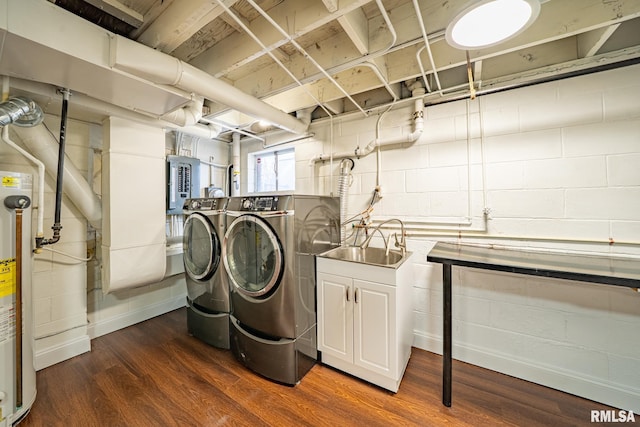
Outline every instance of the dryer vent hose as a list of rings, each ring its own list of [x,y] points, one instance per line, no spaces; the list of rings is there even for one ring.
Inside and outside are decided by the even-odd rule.
[[[340,225],[341,223],[340,232],[340,241],[341,245],[345,245],[346,235],[346,226],[345,222],[347,218],[348,196],[348,189],[350,185],[351,171],[355,164],[353,160],[349,158],[344,158],[340,164],[340,172],[338,186],[338,194],[340,198]]]

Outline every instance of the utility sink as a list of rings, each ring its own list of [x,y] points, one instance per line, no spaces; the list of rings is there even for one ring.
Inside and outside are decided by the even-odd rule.
[[[320,255],[322,257],[344,261],[386,267],[397,269],[406,259],[409,254],[403,256],[401,252],[390,250],[387,254],[384,248],[371,247],[363,248],[357,246],[339,247],[331,250]]]

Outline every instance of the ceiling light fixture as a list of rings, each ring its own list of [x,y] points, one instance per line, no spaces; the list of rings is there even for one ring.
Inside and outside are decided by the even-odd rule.
[[[447,41],[451,46],[465,50],[490,47],[505,41],[521,33],[537,18],[540,10],[540,0],[483,0],[474,2],[455,17],[453,21],[447,27],[445,36]]]

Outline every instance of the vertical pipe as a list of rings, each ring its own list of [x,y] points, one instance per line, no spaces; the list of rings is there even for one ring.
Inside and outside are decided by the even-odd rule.
[[[67,115],[69,96],[69,92],[66,88],[61,90],[63,96],[60,128],[59,149],[57,174],[56,195],[55,216],[53,230],[54,228],[54,233],[62,228],[60,224],[60,220],[62,200],[62,191],[64,170],[65,148],[66,135]]]
[[[23,403],[23,380],[22,357],[22,333],[23,329],[22,322],[22,225],[23,209],[16,209],[16,240],[15,244],[16,248],[16,296],[15,319],[15,324],[16,330],[15,335],[16,349],[15,347],[16,361],[16,408],[22,407]]]
[[[233,140],[232,146],[233,160],[233,184],[231,196],[240,196],[240,186],[241,180],[240,173],[240,133],[234,132],[232,136]]]
[[[15,210],[16,214],[16,221],[15,264],[16,274],[15,285],[16,289],[15,310],[15,328],[16,388],[16,408],[22,407],[23,403],[23,339],[23,323],[22,308],[23,304],[22,297],[22,260],[23,250],[22,245],[23,235],[22,231],[23,225],[23,210],[30,206],[31,200],[25,196],[9,196],[4,199],[4,205],[10,209]]]

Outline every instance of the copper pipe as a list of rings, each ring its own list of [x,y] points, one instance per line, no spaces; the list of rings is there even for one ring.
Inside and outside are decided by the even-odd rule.
[[[15,351],[16,355],[16,408],[22,407],[23,403],[23,391],[22,342],[23,325],[22,318],[22,229],[23,209],[16,209],[16,295],[15,318],[15,325],[16,329],[15,336],[16,347]]]

